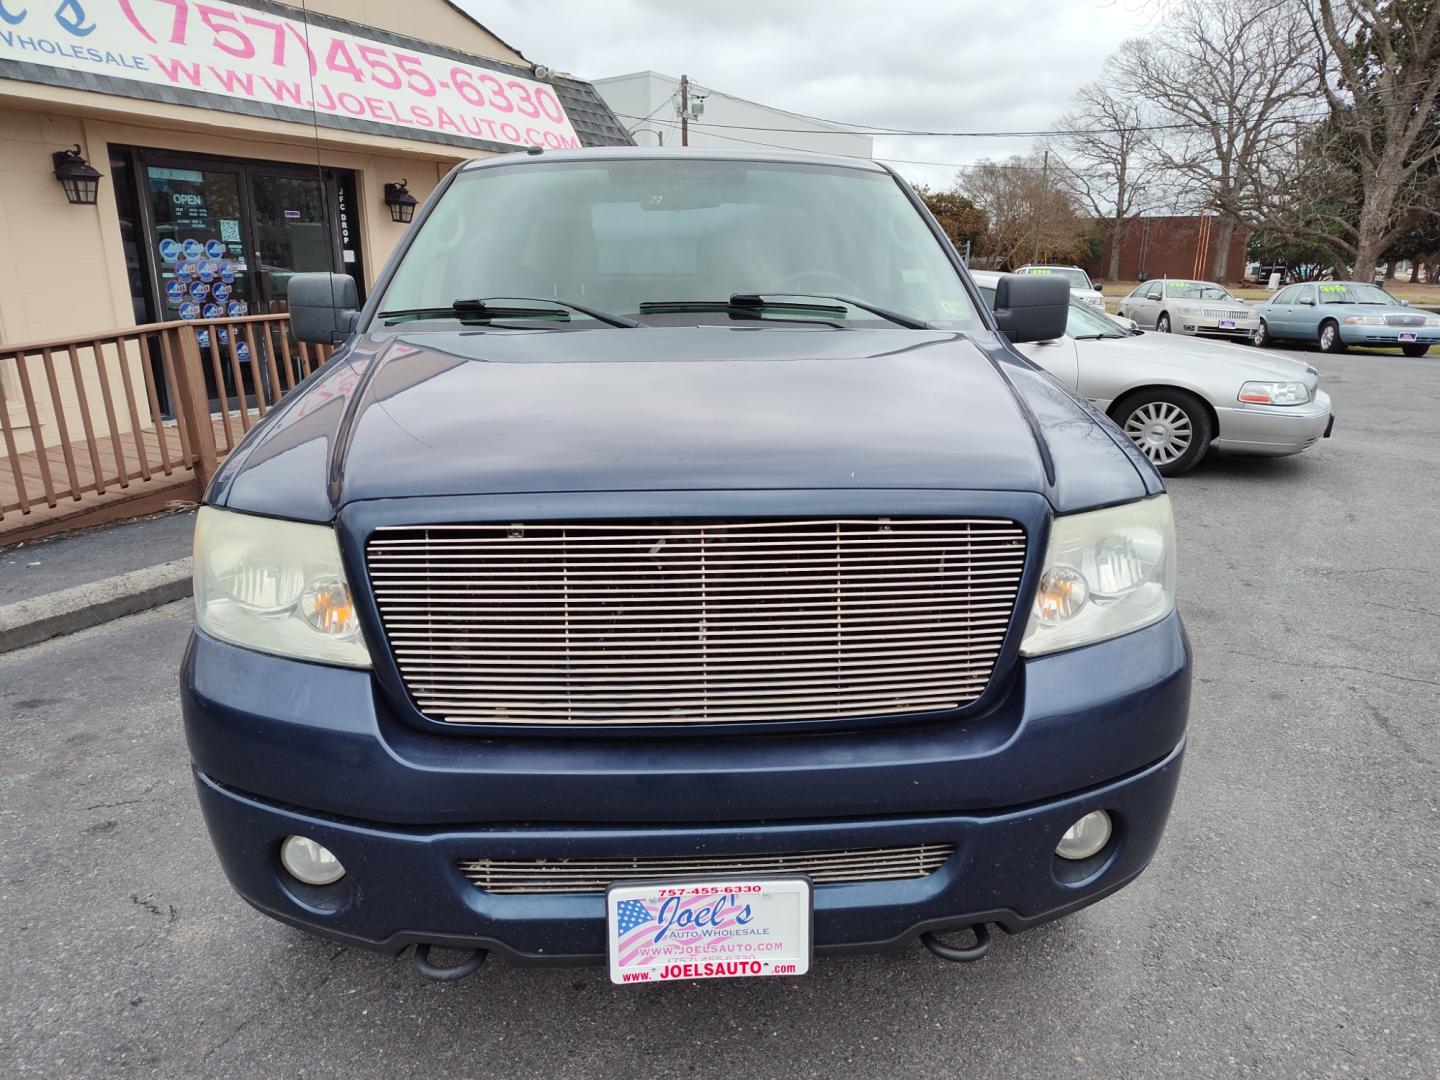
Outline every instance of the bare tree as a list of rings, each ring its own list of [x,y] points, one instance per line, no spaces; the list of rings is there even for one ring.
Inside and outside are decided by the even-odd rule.
[[[1075,96],[1073,109],[1055,125],[1060,134],[1055,138],[1057,181],[1097,220],[1108,251],[1106,278],[1114,281],[1119,275],[1121,248],[1130,225],[1139,216],[1161,204],[1161,164],[1138,99],[1111,91],[1115,76],[1111,60],[1101,81],[1084,86]]]
[[[1159,162],[1175,179],[1188,184],[1195,207],[1218,215],[1210,277],[1222,279],[1236,228],[1252,203],[1253,187],[1266,171],[1267,159],[1292,143],[1318,95],[1313,75],[1315,46],[1298,5],[1305,0],[1205,0],[1173,7],[1150,37],[1125,42],[1114,62],[1122,94],[1154,106]]]
[[[1311,0],[1306,5],[1318,51],[1318,79],[1330,109],[1332,165],[1348,168],[1358,189],[1358,214],[1333,223],[1327,238],[1353,255],[1355,277],[1369,281],[1386,249],[1416,224],[1417,218],[1440,216],[1440,195],[1435,188],[1436,163],[1440,161],[1440,4],[1433,0]]]
[[[1042,259],[1076,260],[1083,255],[1091,228],[1071,195],[1057,185],[1053,171],[1047,171],[1038,152],[1026,157],[1014,156],[1003,161],[983,160],[957,176],[958,188],[984,213],[989,226],[985,242],[986,254],[1006,268],[1018,265],[1037,255]]]

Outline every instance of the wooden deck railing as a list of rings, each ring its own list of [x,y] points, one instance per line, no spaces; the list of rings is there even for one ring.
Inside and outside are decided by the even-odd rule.
[[[288,313],[215,320],[165,322],[72,339],[0,345],[0,422],[5,460],[0,466],[0,544],[17,531],[34,534],[34,524],[71,516],[82,505],[133,498],[149,490],[184,485],[198,492],[238,441],[276,402],[329,356],[332,349],[292,343]]]

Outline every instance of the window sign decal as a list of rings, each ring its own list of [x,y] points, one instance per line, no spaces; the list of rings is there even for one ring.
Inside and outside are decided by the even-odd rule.
[[[177,262],[181,253],[181,245],[172,238],[164,238],[159,243],[159,250],[162,261],[168,264]]]
[[[179,310],[180,319],[191,320],[199,318],[200,306],[193,302],[187,302],[182,304]]]
[[[204,306],[203,311],[203,318],[208,319],[220,318],[222,312],[222,307],[218,304],[212,303]]]
[[[211,260],[219,260],[225,253],[223,245],[219,239],[207,239],[204,243],[204,251],[206,256]]]
[[[182,245],[183,253],[186,259],[191,261],[198,260],[203,254],[203,248],[199,241],[192,238],[184,241]]]
[[[219,222],[220,238],[224,243],[240,243],[239,219],[232,219],[220,218]]]
[[[247,310],[247,305],[245,301],[237,300],[232,300],[228,303],[226,311],[229,316],[236,317],[246,314]]]
[[[166,293],[167,303],[171,306],[178,306],[183,302],[187,294],[185,282],[178,278],[172,278],[166,284]]]
[[[360,121],[402,135],[408,131],[516,146],[539,145],[556,149],[579,147],[579,140],[552,87],[509,70],[472,65],[420,49],[409,49],[295,17],[218,0],[64,0],[59,4],[9,5],[0,36],[0,60],[163,87],[203,106],[212,95],[315,114],[319,122]]]

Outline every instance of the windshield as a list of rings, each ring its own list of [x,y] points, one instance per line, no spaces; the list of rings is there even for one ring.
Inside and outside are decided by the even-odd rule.
[[[1236,298],[1220,285],[1208,282],[1170,281],[1166,285],[1166,295],[1171,298],[1199,300],[1235,300]]]
[[[654,324],[729,323],[736,319],[873,327],[897,326],[883,315],[839,300],[898,313],[944,328],[982,329],[957,271],[898,183],[886,173],[837,166],[678,158],[540,163],[473,169],[460,174],[425,221],[382,300],[380,311],[432,312],[441,319],[457,300],[516,298],[569,303]],[[806,316],[803,305],[754,305],[735,311],[724,302],[741,295],[833,297],[828,314]],[[678,310],[684,301],[718,302],[720,310]],[[572,307],[567,324],[600,326]]]
[[[1029,267],[1019,272],[1035,275],[1051,275],[1065,278],[1072,289],[1077,288],[1089,290],[1093,288],[1091,281],[1083,270],[1076,268],[1052,267]]]
[[[1397,305],[1397,301],[1382,289],[1372,285],[1360,283],[1322,283],[1319,287],[1320,303],[1325,304],[1339,303],[1358,304],[1374,304]]]
[[[1101,337],[1113,337],[1120,338],[1129,336],[1129,331],[1105,314],[1096,309],[1093,305],[1072,301],[1068,311],[1066,333],[1073,338],[1081,339]]]

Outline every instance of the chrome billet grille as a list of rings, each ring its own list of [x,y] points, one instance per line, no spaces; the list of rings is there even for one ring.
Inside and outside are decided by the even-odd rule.
[[[1013,614],[1026,552],[1024,531],[1011,521],[970,519],[769,521],[763,522],[545,524],[384,528],[374,532],[366,548],[370,581],[398,669],[421,712],[442,722],[559,725],[648,724],[861,718],[957,708],[981,696]]]
[[[493,893],[528,894],[561,894],[600,893],[616,882],[710,875],[724,878],[772,874],[805,874],[817,885],[923,878],[935,872],[955,851],[953,844],[930,843],[911,846],[802,852],[761,855],[707,855],[586,860],[513,860],[479,859],[459,861],[459,870],[479,889]]]
[[[1249,312],[1242,310],[1235,310],[1216,308],[1202,308],[1199,317],[1209,319],[1242,321],[1249,317]]]
[[[1426,317],[1422,315],[1413,315],[1394,314],[1385,316],[1385,325],[1399,327],[1424,327]]]

